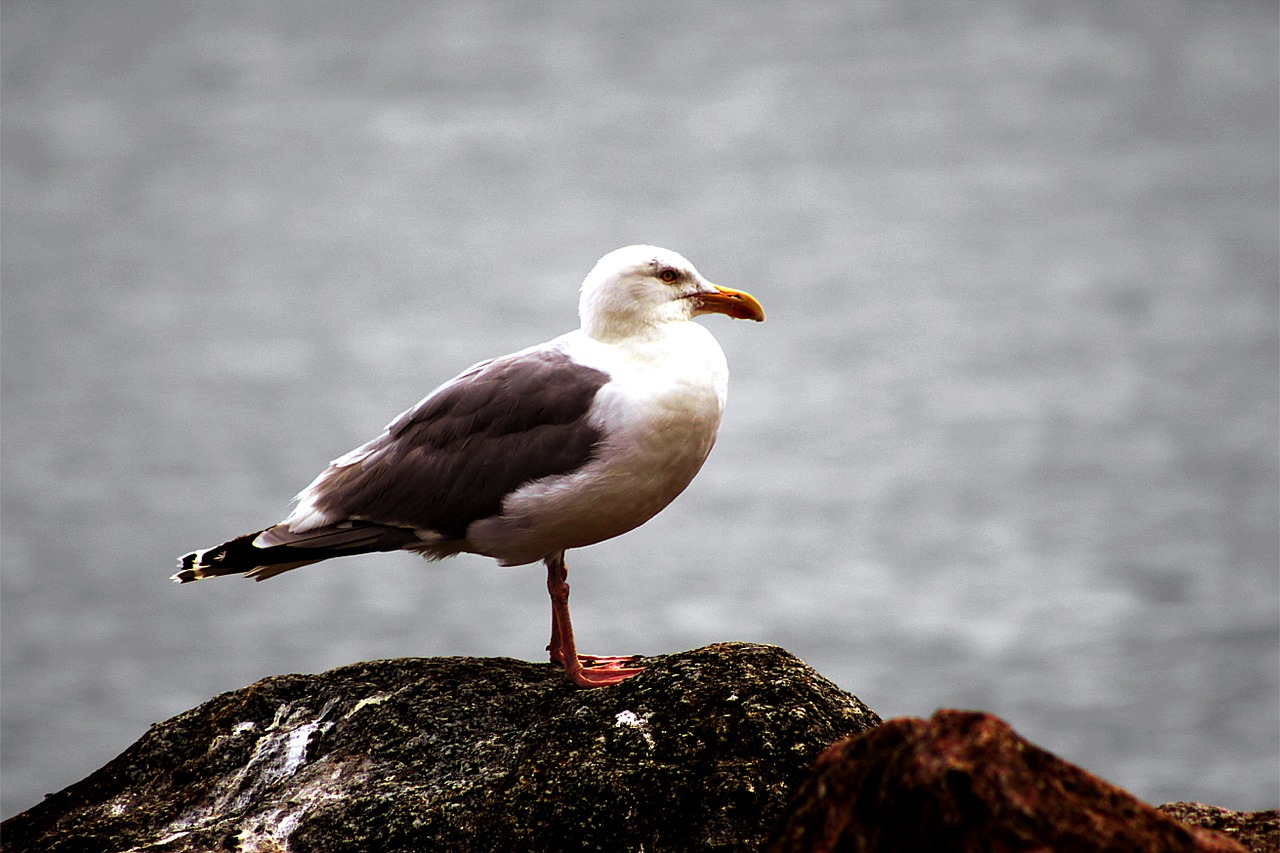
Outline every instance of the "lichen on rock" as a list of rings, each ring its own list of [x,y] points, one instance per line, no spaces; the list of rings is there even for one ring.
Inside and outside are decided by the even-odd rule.
[[[393,660],[356,664],[316,675],[281,675],[221,696],[152,728],[141,740],[94,774],[4,824],[4,844],[7,851],[209,850],[376,851],[423,850],[746,850],[760,848],[775,829],[791,791],[816,755],[839,738],[877,725],[875,713],[782,649],[761,645],[721,644],[689,652],[645,659],[645,673],[612,688],[582,690],[569,686],[553,666],[506,659],[443,658]]]

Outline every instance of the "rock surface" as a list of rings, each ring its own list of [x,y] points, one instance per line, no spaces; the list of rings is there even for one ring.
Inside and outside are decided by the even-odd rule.
[[[1280,853],[1280,810],[1270,810],[1254,812],[1241,812],[1199,803],[1175,802],[1157,806],[1158,810],[1173,817],[1183,823],[1221,833],[1238,841],[1252,853]]]
[[[770,849],[775,853],[824,853],[828,851],[1058,851],[1122,851],[1126,853],[1190,851],[1242,851],[1246,849],[1228,837],[1182,824],[1100,779],[1027,742],[996,716],[974,712],[938,711],[931,719],[899,718],[833,745],[818,760],[813,774],[798,792],[782,831]]]
[[[781,649],[759,645],[726,644],[645,660],[646,672],[613,688],[580,691],[564,682],[557,667],[505,659],[406,659],[356,664],[317,675],[280,675],[219,697],[160,724],[102,769],[2,826],[4,848],[8,853],[70,851],[270,851],[573,850],[759,850],[776,828],[790,794],[816,756],[836,739],[866,730],[880,721],[866,706]]]
[[[583,691],[565,684],[557,667],[505,659],[438,658],[367,662],[316,675],[278,676],[221,696],[159,725],[101,770],[0,826],[4,851],[61,853],[129,850],[186,851],[618,850],[625,851],[760,850],[773,838],[772,851],[1190,851],[1276,851],[1280,846],[1280,822],[1275,811],[1244,814],[1201,804],[1175,803],[1155,808],[1032,745],[994,716],[941,710],[930,720],[903,718],[881,724],[874,712],[783,650],[768,646],[724,644],[644,661],[646,672],[613,688]]]

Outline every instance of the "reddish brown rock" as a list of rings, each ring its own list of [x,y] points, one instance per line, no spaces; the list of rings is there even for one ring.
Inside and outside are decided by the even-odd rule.
[[[854,853],[858,851],[1054,851],[1121,851],[1125,853],[1189,851],[1245,851],[1244,847],[1225,836],[1184,825],[1120,789],[1027,742],[1001,720],[989,714],[944,710],[929,719],[900,718],[834,744],[819,757],[813,774],[794,797],[782,829],[770,849],[776,853]]]

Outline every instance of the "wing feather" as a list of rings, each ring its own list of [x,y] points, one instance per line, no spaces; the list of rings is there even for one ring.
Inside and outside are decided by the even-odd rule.
[[[504,497],[523,485],[545,477],[572,472],[589,462],[602,436],[586,416],[597,393],[610,380],[606,372],[576,363],[562,349],[552,347],[528,351],[479,364],[444,385],[392,422],[380,437],[334,462],[300,497],[300,505],[287,523],[296,531],[353,519],[435,532],[448,539],[462,538],[471,522],[500,513]]]

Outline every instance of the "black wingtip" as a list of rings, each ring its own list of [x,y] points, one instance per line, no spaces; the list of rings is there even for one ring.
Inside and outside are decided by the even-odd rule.
[[[200,552],[192,552],[185,555],[181,558],[179,563],[180,571],[171,576],[172,580],[178,583],[186,583],[195,581],[200,579],[204,576],[195,565]]]

